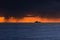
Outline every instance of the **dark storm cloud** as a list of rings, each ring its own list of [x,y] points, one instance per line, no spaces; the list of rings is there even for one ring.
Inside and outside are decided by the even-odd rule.
[[[51,1],[49,1],[41,5],[38,5],[35,9],[34,7],[35,10],[34,11],[40,12],[38,14],[43,17],[55,18],[59,18],[60,16],[60,1],[55,1],[57,0],[53,1],[55,0]]]
[[[17,1],[13,0],[7,0],[9,1],[4,0],[6,1],[0,1],[0,11],[1,9],[0,13],[1,11],[2,13],[1,12],[0,15],[4,15],[6,17],[12,16],[17,17],[23,17],[27,14],[37,15],[42,17],[51,18],[60,18],[60,1],[58,0],[39,0],[41,1],[35,0],[24,0],[20,1],[16,0]],[[31,12],[32,12],[32,13],[31,14]]]

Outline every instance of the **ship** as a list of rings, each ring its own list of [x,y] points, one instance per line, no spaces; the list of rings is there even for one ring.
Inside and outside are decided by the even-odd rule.
[[[40,23],[42,22],[36,21],[34,22],[36,23]]]

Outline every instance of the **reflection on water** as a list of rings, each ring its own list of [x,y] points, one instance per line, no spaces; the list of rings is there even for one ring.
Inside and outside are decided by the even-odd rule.
[[[38,24],[31,23],[27,24],[23,23],[18,24],[16,23],[17,24],[13,23],[15,24],[11,23],[6,23],[2,24],[1,22],[0,27],[0,40],[60,40],[60,24],[48,24],[36,23]]]

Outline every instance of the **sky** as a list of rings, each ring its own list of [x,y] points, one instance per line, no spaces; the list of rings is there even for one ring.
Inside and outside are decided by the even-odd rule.
[[[31,14],[35,16],[39,16],[45,18],[60,18],[60,1],[58,0],[0,0],[0,16],[5,16],[7,18],[11,16],[18,18],[21,18],[27,15],[27,14]]]

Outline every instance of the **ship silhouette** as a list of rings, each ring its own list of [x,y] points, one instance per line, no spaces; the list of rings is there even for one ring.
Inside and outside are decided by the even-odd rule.
[[[36,21],[34,22],[36,23],[40,23],[42,22]]]

